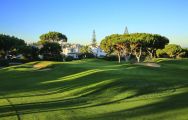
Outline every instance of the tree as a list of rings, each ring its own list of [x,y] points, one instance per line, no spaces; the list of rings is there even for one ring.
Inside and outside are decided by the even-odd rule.
[[[82,56],[83,54],[86,59],[88,57],[91,56],[91,53],[93,57],[93,53],[91,49],[87,44],[86,46],[82,46],[80,49],[80,51],[82,54]]]
[[[145,34],[145,38],[146,48],[147,52],[149,53],[151,58],[156,57],[156,53],[157,49],[163,49],[165,46],[166,45],[169,43],[169,39],[163,36],[156,34]]]
[[[111,54],[114,50],[113,48],[114,44],[113,41],[117,39],[117,38],[121,36],[117,34],[113,34],[109,36],[107,36],[101,41],[100,45],[101,49],[103,49],[107,54]]]
[[[92,41],[91,47],[92,46],[93,47],[97,47],[96,37],[95,30],[93,30]]]
[[[168,44],[169,40],[165,37],[156,34],[140,33],[134,33],[132,34],[125,34],[121,35],[117,34],[113,34],[109,36],[106,37],[102,40],[100,45],[103,50],[109,54],[116,52],[114,53],[116,53],[118,57],[118,61],[120,62],[121,55],[122,56],[124,56],[126,62],[127,61],[129,60],[131,55],[134,55],[136,58],[138,63],[139,62],[142,55],[142,53],[148,51],[151,57],[155,56],[156,54],[156,50],[164,48],[165,45]]]
[[[118,58],[118,62],[120,63],[121,61],[121,57],[123,53],[124,48],[124,44],[121,40],[121,35],[117,34],[113,34],[109,36],[107,36],[101,41],[100,45],[101,49],[102,49],[108,54],[114,53],[117,54]]]
[[[14,50],[19,48],[21,46],[25,46],[26,44],[24,40],[17,38],[16,37],[2,34],[0,34],[0,51],[3,51],[4,55],[4,58],[7,59],[10,52]]]
[[[185,57],[187,57],[188,59],[188,48],[184,48],[183,50],[185,53]]]
[[[134,33],[132,34],[125,34],[122,36],[122,40],[121,40],[122,42],[127,43],[125,47],[127,49],[125,49],[126,51],[124,55],[126,59],[127,62],[129,60],[131,55],[134,55],[136,58],[138,63],[139,61],[140,63],[140,59],[142,54],[143,47],[145,46],[144,37],[145,36],[141,33]]]
[[[92,52],[91,48],[87,45],[86,46],[82,46],[80,49],[80,52],[83,53],[92,53]]]
[[[47,41],[50,42],[57,42],[62,40],[63,42],[67,42],[67,38],[66,35],[63,34],[59,32],[47,32],[49,33],[42,34],[40,37],[40,41],[43,43]]]
[[[158,58],[162,57],[162,58],[168,55],[167,54],[164,50],[165,49],[158,49],[156,52],[157,57],[160,57]]]
[[[123,53],[124,49],[124,43],[120,42],[118,43],[116,43],[113,47],[115,51],[116,55],[117,53],[118,59],[119,64],[121,61],[121,57]]]
[[[134,44],[134,48],[133,51],[134,49],[134,54],[136,58],[138,63],[140,62],[140,59],[142,55],[142,45],[144,45],[140,42],[135,42]]]
[[[128,61],[131,55],[134,53],[137,57],[139,59],[141,55],[140,56],[140,52],[137,52],[141,50],[142,49],[138,49],[141,47],[140,41],[136,35],[138,34],[126,34],[122,35],[116,34],[112,34],[112,35],[105,37],[106,38],[102,40],[100,45],[103,50],[109,54],[114,53],[118,56],[118,60],[119,64],[121,61],[121,57],[124,56],[126,62],[127,61]]]
[[[129,41],[129,42],[133,44],[133,46],[132,51],[134,48],[135,43],[139,43],[139,44],[141,43],[142,44],[142,48],[148,52],[151,58],[156,57],[156,50],[158,49],[162,49],[166,46],[165,45],[169,43],[169,42],[168,38],[165,37],[157,34],[141,33],[132,33],[134,34],[130,34],[129,37],[128,35],[124,35],[124,38],[127,38],[128,37]],[[132,46],[131,44],[130,46]]]
[[[27,46],[23,46],[19,49],[19,53],[20,53],[26,58],[30,60],[37,60],[38,58],[39,53],[39,49],[38,48],[34,46],[29,45]]]
[[[174,58],[178,56],[182,51],[182,49],[180,45],[172,44],[168,44],[170,45],[166,45],[164,49],[164,50],[169,56],[170,57]]]
[[[128,41],[123,42],[124,46],[122,47],[123,49],[123,53],[122,53],[124,57],[124,59],[127,63],[128,62],[132,54],[130,44]]]
[[[58,60],[55,58],[62,56],[60,54],[62,50],[60,44],[52,42],[46,42],[42,45],[44,46],[40,49],[40,53],[44,56],[44,59],[49,60]]]
[[[61,47],[58,43],[54,43],[46,42],[45,44],[44,42],[42,49],[41,47],[41,52],[47,54],[60,54],[62,50],[61,51]]]

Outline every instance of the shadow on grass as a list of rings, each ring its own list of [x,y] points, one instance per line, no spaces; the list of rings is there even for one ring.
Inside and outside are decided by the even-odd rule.
[[[169,96],[162,100],[156,103],[148,104],[147,105],[129,109],[114,112],[106,113],[101,115],[91,116],[95,119],[114,119],[123,118],[121,117],[128,118],[137,117],[150,115],[151,114],[156,114],[172,110],[182,109],[184,108],[188,108],[188,101],[187,103],[188,95],[188,91],[186,91],[186,92]],[[51,101],[22,104],[15,104],[15,106],[17,110],[21,115],[28,114],[43,112],[55,111],[60,110],[70,110],[87,108],[91,107],[104,106],[110,104],[117,103],[120,101],[128,99],[139,96],[140,95],[136,94],[135,95],[116,100],[114,101],[96,104],[90,104],[90,101],[94,101],[96,99],[94,98],[82,96],[68,99]],[[1,113],[0,117],[13,116],[15,115],[15,113],[10,111],[11,107],[8,105],[4,106],[1,106],[0,109]],[[128,101],[130,102],[134,101],[133,99],[132,101]]]
[[[170,96],[165,99],[160,101],[156,103],[153,103],[138,107],[124,110],[113,112],[111,112],[90,117],[90,120],[103,120],[104,118],[109,120],[120,119],[136,118],[143,119],[140,117],[144,117],[146,120],[146,117],[150,115],[154,115],[166,112],[175,111],[173,110],[178,110],[186,108],[188,108],[188,101],[187,103],[188,95],[188,91],[186,92]],[[183,114],[179,116],[184,116]],[[167,118],[164,119],[168,119],[168,116]],[[170,115],[169,117],[171,117]],[[87,119],[86,117],[85,119]]]
[[[0,81],[0,85],[1,95],[5,95],[7,99],[23,97],[44,96],[51,95],[82,88],[99,83],[99,82],[108,81],[109,78],[114,80],[102,86],[91,87],[72,94],[74,96],[78,96],[81,92],[83,95],[78,97],[70,98],[61,98],[61,97],[57,100],[50,100],[43,102],[28,103],[18,104],[14,104],[17,111],[21,114],[28,114],[42,112],[61,110],[69,110],[85,108],[97,106],[102,106],[119,102],[123,100],[129,99],[143,95],[147,94],[160,92],[169,90],[173,92],[176,88],[176,86],[183,87],[187,87],[186,77],[178,79],[180,80],[175,80],[182,75],[180,74],[186,75],[184,71],[180,70],[176,70],[177,74],[172,74],[172,76],[165,76],[172,72],[170,71],[159,71],[163,69],[153,69],[145,67],[135,66],[131,69],[127,69],[127,67],[133,67],[130,65],[111,65],[99,66],[92,66],[92,70],[88,65],[82,65],[58,64],[54,66],[53,71],[20,71],[12,70],[14,71],[9,71],[5,69],[0,74],[1,75],[5,74]],[[151,104],[127,110],[119,111],[101,115],[94,117],[101,118],[110,118],[107,116],[118,117],[121,113],[127,117],[142,116],[145,110],[146,114],[151,114],[151,111],[158,113],[164,110],[157,107],[160,106],[167,106],[166,110],[174,109],[178,109],[187,107],[187,103],[182,99],[188,97],[184,94],[178,94],[170,97],[165,100],[158,103]],[[11,116],[15,115],[14,110],[8,105],[0,106],[0,117]],[[31,95],[9,96],[13,94],[37,91],[43,91],[41,90],[47,91],[51,90],[51,92]],[[129,96],[124,96],[115,100],[109,100],[118,94],[125,93],[131,90],[135,90],[137,94],[133,94]],[[176,102],[184,102],[181,104],[177,104],[172,108],[168,103],[171,99],[175,99],[170,102],[172,105]],[[102,101],[99,95],[103,96],[106,91],[108,92],[107,97]],[[91,72],[93,69],[96,72]],[[46,82],[48,84],[41,84]],[[128,111],[137,111],[135,112],[130,112]],[[97,63],[92,63],[94,65]]]

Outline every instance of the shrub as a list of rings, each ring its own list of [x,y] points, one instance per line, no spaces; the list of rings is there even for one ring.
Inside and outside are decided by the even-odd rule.
[[[164,51],[170,56],[168,57],[176,58],[182,51],[182,49],[180,45],[172,44],[168,44],[170,45],[166,45],[164,49]]]
[[[184,48],[183,51],[183,53],[179,53],[182,55],[180,56],[187,57],[188,57],[188,49],[186,48]]]
[[[9,66],[9,61],[4,59],[0,59],[0,67],[5,67]]]
[[[168,57],[167,53],[162,49],[159,49],[156,51],[157,57],[161,58]]]
[[[79,55],[78,58],[80,59],[91,58],[95,58],[94,54],[90,53],[83,53]]]
[[[108,61],[117,61],[118,59],[116,55],[109,55],[104,58],[104,59]]]
[[[178,57],[176,58],[182,58],[186,57],[186,52],[182,52],[176,56]]]
[[[14,59],[10,59],[9,62],[18,63],[25,63],[30,62],[30,60],[23,58],[19,59],[15,58]]]
[[[63,56],[60,54],[51,54],[53,55],[49,54],[43,54],[43,60],[54,61],[63,61]]]
[[[71,56],[67,56],[65,59],[65,61],[72,61],[74,58]]]

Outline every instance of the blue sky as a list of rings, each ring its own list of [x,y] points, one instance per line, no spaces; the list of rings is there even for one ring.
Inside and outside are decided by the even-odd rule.
[[[130,33],[139,32],[155,33],[163,35],[169,38],[172,44],[173,43],[179,44],[185,47],[188,47],[188,0],[0,0],[0,11],[1,15],[0,20],[0,32],[5,34],[14,35],[25,40],[29,42],[33,42],[38,41],[40,35],[49,31],[56,31],[60,32],[64,34],[68,37],[68,42],[75,43],[87,44],[91,42],[92,32],[94,28],[97,36],[97,41],[99,42],[106,36],[115,33],[123,33],[126,26],[127,26]]]

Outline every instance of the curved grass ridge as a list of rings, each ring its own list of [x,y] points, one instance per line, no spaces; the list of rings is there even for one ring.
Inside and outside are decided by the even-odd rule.
[[[4,68],[0,70],[0,119],[9,119],[14,120],[19,119],[15,116],[17,115],[11,107],[10,103],[6,102],[5,98],[9,99],[19,114],[20,119],[27,120],[39,119],[42,120],[61,119],[70,120],[83,120],[87,119],[94,120],[111,120],[118,119],[122,120],[127,119],[131,120],[150,119],[155,120],[162,119],[166,120],[171,119],[180,120],[187,119],[188,105],[187,101],[188,97],[188,83],[187,79],[188,77],[187,73],[188,69],[188,59],[176,60],[161,59],[157,60],[161,67],[152,67],[129,64],[121,63],[123,64],[116,64],[116,62],[108,62],[103,60],[92,59],[88,60],[84,60],[69,62],[50,62],[46,61],[42,62],[34,62],[21,65]],[[47,71],[40,71],[41,69],[51,69]]]

